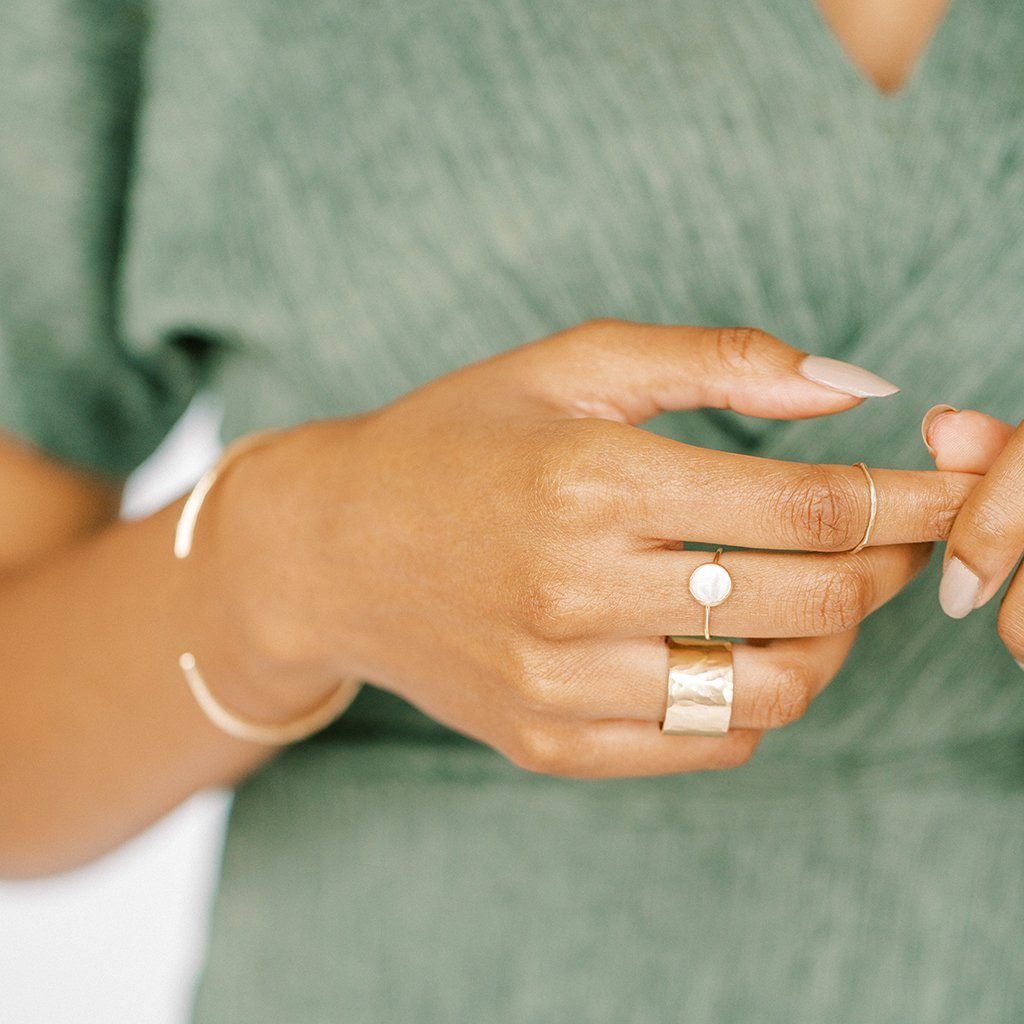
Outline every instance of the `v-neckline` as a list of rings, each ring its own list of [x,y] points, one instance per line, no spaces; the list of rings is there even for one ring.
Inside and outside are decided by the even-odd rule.
[[[800,84],[822,92],[833,93],[839,102],[838,117],[848,118],[847,124],[869,132],[879,129],[887,131],[886,125],[913,112],[933,82],[943,78],[943,66],[955,50],[957,36],[967,33],[971,8],[967,0],[948,0],[946,11],[899,89],[890,93],[883,92],[855,64],[815,0],[781,0],[776,8],[765,8],[765,14],[788,32],[796,50],[808,66]],[[723,434],[740,443],[748,454],[759,454],[766,445],[774,444],[800,421],[751,420],[709,410],[705,414],[715,420]],[[841,348],[820,353],[840,358],[856,358],[855,352],[845,343]],[[886,168],[879,166],[878,173],[885,173]]]
[[[965,6],[966,0],[947,0],[946,10],[914,61],[913,65],[900,86],[894,91],[885,92],[857,65],[816,0],[795,0],[796,4],[804,8],[824,48],[828,50],[842,77],[850,83],[850,87],[866,95],[874,102],[885,107],[901,105],[916,91],[929,76],[945,45],[946,39],[953,30],[951,25],[958,16],[959,8]]]

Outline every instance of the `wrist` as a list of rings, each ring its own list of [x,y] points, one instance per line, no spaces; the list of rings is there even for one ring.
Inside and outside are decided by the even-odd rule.
[[[301,616],[293,589],[295,560],[281,540],[297,541],[298,530],[288,524],[289,471],[294,462],[292,451],[282,452],[278,446],[288,447],[288,432],[283,431],[248,451],[240,452],[224,466],[202,504],[189,557],[179,562],[180,596],[188,636],[182,647],[193,653],[217,698],[240,715],[269,722],[289,719],[312,706],[337,688],[343,673],[318,637],[315,643]]]

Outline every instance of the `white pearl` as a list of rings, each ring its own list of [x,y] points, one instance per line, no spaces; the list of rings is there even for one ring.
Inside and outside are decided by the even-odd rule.
[[[714,607],[725,601],[731,593],[732,587],[732,580],[730,574],[721,564],[710,562],[697,566],[693,571],[689,580],[689,589],[694,598],[703,605],[707,607]]]

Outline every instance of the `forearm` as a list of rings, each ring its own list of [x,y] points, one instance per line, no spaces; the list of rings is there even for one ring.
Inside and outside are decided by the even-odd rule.
[[[175,561],[170,543],[183,499],[144,519],[119,523],[0,583],[0,690],[4,699],[0,721],[0,876],[34,875],[60,871],[94,858],[146,827],[198,789],[236,782],[279,750],[235,739],[213,726],[196,705],[176,661],[183,649],[195,651],[219,699],[245,716],[279,722],[314,704],[334,684],[314,673],[289,679],[250,658],[242,632],[232,628],[230,600],[199,586],[192,564]]]

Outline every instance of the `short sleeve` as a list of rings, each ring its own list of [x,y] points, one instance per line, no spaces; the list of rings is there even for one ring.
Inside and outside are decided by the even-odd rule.
[[[142,91],[142,65],[147,27],[146,9],[139,3],[122,0],[0,0],[0,409],[0,427],[58,459],[122,479],[155,449],[204,381],[202,360],[186,347],[166,347],[147,351],[127,345],[119,333],[118,286],[132,167],[134,128]]]

